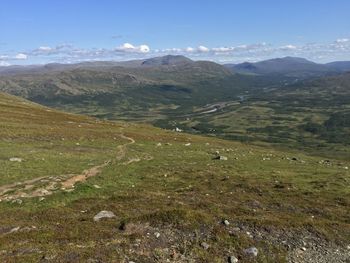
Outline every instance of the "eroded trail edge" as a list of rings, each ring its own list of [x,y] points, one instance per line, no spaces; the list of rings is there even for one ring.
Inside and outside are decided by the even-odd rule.
[[[127,151],[127,146],[135,143],[134,139],[123,134],[120,134],[119,137],[129,142],[117,146],[116,151],[116,155],[114,159],[105,161],[104,163],[85,170],[80,174],[69,174],[54,176],[46,176],[0,186],[0,201],[13,201],[20,202],[20,198],[42,197],[50,195],[59,190],[69,191],[73,191],[76,184],[78,183],[85,182],[88,178],[93,177],[101,173],[104,168],[112,163],[117,163],[125,158]],[[133,158],[120,164],[127,165],[137,161],[142,161],[138,158]],[[152,157],[144,159],[149,161]]]

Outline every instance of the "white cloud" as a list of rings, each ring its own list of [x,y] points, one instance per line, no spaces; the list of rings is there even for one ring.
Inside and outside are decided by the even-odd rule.
[[[63,44],[55,46],[49,46],[43,45],[35,49],[16,52],[4,53],[0,55],[0,61],[3,66],[5,62],[11,64],[18,63],[22,64],[35,63],[46,63],[50,62],[73,63],[83,61],[106,60],[121,60],[140,59],[170,54],[177,55],[184,55],[193,59],[210,60],[221,62],[232,62],[237,63],[245,61],[257,61],[271,58],[287,56],[297,56],[320,62],[325,62],[337,60],[350,60],[350,38],[340,38],[331,42],[325,43],[308,43],[296,45],[292,43],[280,46],[265,43],[265,42],[249,44],[209,47],[202,45],[195,47],[179,47],[159,49],[151,49],[147,44],[138,45],[134,45],[130,43],[125,43],[115,48],[80,48],[67,44]]]
[[[161,50],[164,52],[175,53],[180,53],[184,51],[180,48],[170,48],[168,49]]]
[[[7,62],[5,61],[1,61],[0,59],[0,66],[8,66],[11,65]]]
[[[150,50],[149,46],[147,45],[141,45],[138,47],[141,53],[148,53]]]
[[[350,42],[350,39],[346,38],[340,38],[342,39],[338,39],[334,42],[339,43],[343,43]]]
[[[234,50],[234,47],[219,47],[217,48],[212,48],[212,52],[213,51],[217,53],[222,53],[229,52]]]
[[[23,53],[19,53],[15,55],[15,59],[21,60],[25,60],[29,57],[25,54]]]
[[[201,45],[197,48],[198,52],[203,52],[203,53],[211,51],[209,50],[210,49],[204,46]]]
[[[0,55],[0,61],[5,60],[7,60],[9,57],[10,56],[4,55]]]
[[[146,53],[150,52],[150,49],[148,45],[143,44],[139,46],[135,46],[129,43],[124,43],[124,44],[116,48],[115,47],[115,51],[120,52],[139,53]]]
[[[297,48],[297,46],[289,44],[290,45],[281,46],[280,49],[283,50],[287,50],[285,51],[290,50],[296,50]]]
[[[48,46],[42,46],[38,48],[38,50],[46,52],[48,51],[52,51],[54,49]]]

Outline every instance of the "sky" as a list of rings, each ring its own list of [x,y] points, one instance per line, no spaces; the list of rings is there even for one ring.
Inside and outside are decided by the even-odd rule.
[[[28,0],[0,0],[0,66],[19,64],[70,63],[94,60],[125,60],[145,58],[169,54],[186,56],[196,60],[210,60],[220,63],[237,63],[245,61],[257,61],[271,58],[289,56],[298,56],[322,63],[338,60],[350,60],[350,0],[344,0],[185,0]]]

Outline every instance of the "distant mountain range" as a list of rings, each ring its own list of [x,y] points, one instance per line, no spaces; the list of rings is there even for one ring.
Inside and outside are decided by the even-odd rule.
[[[299,76],[303,77],[314,76],[320,76],[350,71],[350,61],[337,61],[324,64],[316,63],[303,58],[295,57],[285,57],[266,60],[253,63],[251,62],[247,62],[236,64],[224,64],[223,66],[228,69],[233,73],[246,74],[267,75],[276,74],[281,75],[281,74],[295,77]],[[22,73],[32,74],[33,73],[39,73],[77,69],[96,69],[100,70],[114,67],[133,68],[152,67],[185,67],[189,65],[201,64],[214,65],[219,68],[219,64],[207,61],[194,61],[184,56],[178,55],[179,56],[167,55],[168,56],[156,57],[147,59],[124,61],[92,61],[73,64],[68,64],[52,63],[44,65],[35,65],[21,66],[17,65],[13,66],[4,66],[0,67],[0,75],[10,75]]]
[[[333,62],[325,64],[320,64],[307,60],[303,58],[293,57],[286,57],[282,58],[277,58],[258,62],[254,63],[246,62],[238,64],[226,64],[225,66],[231,70],[236,73],[249,74],[267,75],[272,74],[281,74],[290,76],[301,77],[320,76],[337,73],[341,72],[350,71],[350,62],[346,61]]]
[[[0,75],[10,75],[24,73],[30,74],[35,73],[39,73],[59,71],[75,69],[103,69],[115,67],[132,68],[152,67],[169,66],[184,66],[193,65],[199,63],[184,56],[180,56],[166,55],[168,56],[157,57],[146,59],[139,60],[121,61],[91,61],[72,64],[51,63],[43,65],[30,65],[22,66],[18,65],[10,66],[0,66]],[[220,65],[213,62],[206,61],[205,63],[215,65],[213,64]]]

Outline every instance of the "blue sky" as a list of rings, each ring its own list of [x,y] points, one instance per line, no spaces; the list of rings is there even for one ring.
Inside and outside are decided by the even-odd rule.
[[[350,1],[346,0],[284,0],[253,0],[249,1],[237,0],[204,0],[142,0],[125,1],[113,0],[0,0],[0,65],[63,62],[69,63],[87,60],[123,60],[169,54],[181,54],[196,59],[208,59],[219,62],[233,62],[252,61],[289,55],[305,57],[314,61],[323,62],[335,60],[350,60]]]

